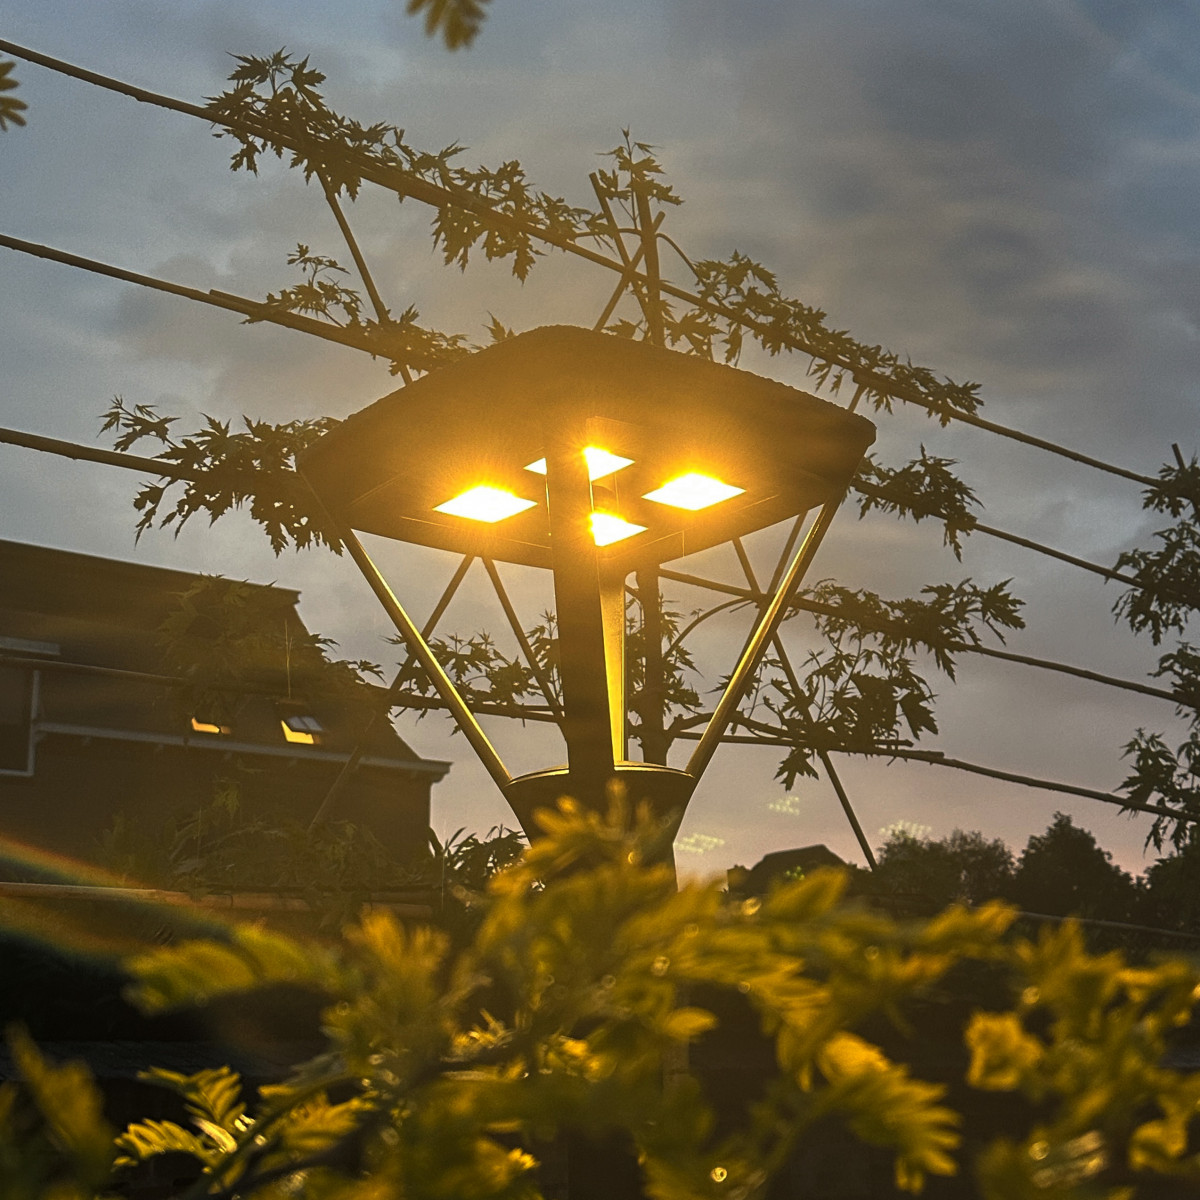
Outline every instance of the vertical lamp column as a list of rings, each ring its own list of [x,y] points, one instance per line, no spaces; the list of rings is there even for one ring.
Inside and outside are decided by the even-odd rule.
[[[559,637],[559,660],[564,712],[563,730],[570,783],[576,796],[587,804],[598,802],[624,751],[623,650],[624,615],[615,623],[610,585],[605,587],[598,549],[592,531],[592,488],[580,430],[551,430],[547,437],[546,484],[553,580]]]

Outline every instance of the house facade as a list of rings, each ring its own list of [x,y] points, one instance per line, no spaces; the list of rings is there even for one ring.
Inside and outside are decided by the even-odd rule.
[[[450,764],[422,759],[399,737],[386,717],[364,722],[362,693],[377,700],[380,689],[330,689],[294,675],[283,654],[249,665],[238,688],[217,705],[206,703],[185,673],[164,661],[163,626],[204,578],[189,573],[0,540],[0,836],[8,848],[0,876],[19,875],[20,846],[84,861],[96,859],[103,838],[116,819],[159,827],[210,802],[224,781],[236,776],[256,783],[250,790],[269,811],[253,814],[307,822],[322,806],[352,755],[356,765],[337,787],[333,816],[367,828],[399,859],[425,847],[432,785],[445,776]],[[273,586],[237,584],[240,594],[280,623],[280,646],[312,641],[296,610],[299,593]],[[193,641],[222,637],[219,617],[196,615]]]

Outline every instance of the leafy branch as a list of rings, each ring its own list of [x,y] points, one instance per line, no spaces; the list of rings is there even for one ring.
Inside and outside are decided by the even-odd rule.
[[[530,187],[521,164],[511,160],[496,168],[461,168],[453,162],[463,151],[456,143],[437,151],[418,150],[408,144],[404,130],[383,121],[367,126],[330,110],[318,88],[325,76],[282,50],[269,57],[238,56],[230,90],[208,101],[213,116],[238,143],[231,167],[256,171],[259,156],[269,152],[303,170],[306,180],[321,175],[336,194],[355,196],[367,176],[405,196],[419,183],[433,185],[434,191],[416,189],[436,209],[432,230],[446,262],[465,267],[473,250],[480,247],[488,259],[511,259],[515,275],[525,280],[545,245],[570,246],[588,238],[612,245],[614,235],[604,214]],[[736,362],[746,332],[772,354],[798,350],[812,358],[812,376],[835,390],[845,376],[852,377],[876,408],[889,410],[895,398],[915,401],[946,425],[954,413],[974,414],[979,408],[978,385],[948,381],[882,347],[859,342],[844,331],[828,329],[824,312],[783,295],[772,272],[735,251],[728,260],[687,261],[697,287],[701,308],[676,315],[665,301],[674,344],[709,356],[716,338],[726,361]],[[613,164],[596,175],[605,196],[627,206],[639,196],[656,204],[680,204],[648,142],[635,141],[626,130],[623,142],[607,153]],[[638,325],[619,321],[613,328],[619,332]]]
[[[700,711],[699,672],[685,641],[684,614],[660,601],[656,624],[663,645],[653,651],[648,630],[649,623],[640,593],[627,610],[626,641],[626,685],[629,711],[639,719],[631,723],[631,736],[636,740],[641,739],[659,721],[684,720]],[[649,649],[658,663],[657,674],[647,671],[647,653]]]
[[[259,313],[246,317],[246,323],[255,323],[279,313],[296,313],[317,318],[359,334],[361,347],[372,354],[390,360],[390,372],[410,378],[413,373],[426,373],[448,364],[479,348],[469,342],[465,334],[448,334],[420,326],[417,308],[410,306],[396,318],[386,313],[376,320],[362,319],[362,297],[357,290],[346,286],[334,276],[349,274],[335,258],[311,254],[308,246],[300,244],[288,257],[288,264],[301,267],[304,279],[299,283],[268,294]]]
[[[1173,752],[1162,735],[1139,728],[1134,737],[1124,748],[1123,756],[1132,760],[1132,770],[1119,788],[1135,803],[1151,803],[1168,806],[1193,819],[1200,815],[1200,654],[1189,643],[1181,642],[1175,651],[1162,656],[1154,676],[1169,676],[1178,702],[1175,711],[1191,725],[1187,738]],[[1155,818],[1145,842],[1161,849],[1167,839],[1178,849],[1196,841],[1195,826],[1188,820],[1174,820],[1160,816]]]
[[[103,1188],[127,1188],[162,1154],[193,1158],[201,1177],[184,1195],[227,1198],[265,1193],[283,1180],[322,1196],[403,1195],[422,1200],[468,1195],[484,1200],[540,1200],[538,1153],[560,1133],[624,1132],[632,1140],[647,1194],[658,1200],[760,1199],[789,1160],[819,1148],[832,1122],[890,1158],[898,1188],[919,1193],[930,1176],[953,1176],[964,1143],[981,1148],[974,1165],[984,1196],[1117,1195],[1163,1180],[1195,1181],[1200,1165],[1189,1125],[1200,1101],[1200,1079],[1163,1065],[1170,1040],[1194,1011],[1200,975],[1183,960],[1132,967],[1117,953],[1092,955],[1072,921],[1029,939],[1008,933],[1016,911],[994,902],[905,923],[845,899],[847,875],[823,869],[742,901],[712,883],[675,884],[671,870],[657,863],[665,831],[617,805],[605,816],[566,802],[541,816],[546,835],[489,882],[481,921],[461,948],[437,930],[406,928],[385,912],[367,912],[334,947],[250,926],[233,926],[222,939],[156,947],[129,961],[136,999],[148,1011],[170,1010],[281,986],[308,988],[323,997],[326,1049],[252,1102],[227,1067],[187,1075],[157,1069],[144,1076],[182,1098],[188,1122],[138,1120],[112,1144],[93,1082],[78,1064],[52,1068],[20,1037],[14,1055],[24,1082],[0,1085],[0,1152],[13,1196],[95,1200]],[[718,1036],[731,999],[748,1008],[772,1052],[761,1100],[718,1126],[708,1093],[688,1083],[663,1089],[663,1067],[682,1045]],[[942,1027],[955,1020],[964,1042],[966,1087],[1016,1099],[1002,1133],[948,1107],[945,1084],[928,1082],[865,1034],[894,1027],[911,1040],[920,1010]],[[985,1009],[954,1017],[952,969],[983,966],[998,983]]]
[[[233,87],[208,101],[212,115],[238,143],[230,167],[258,172],[258,159],[268,152],[303,170],[306,181],[320,175],[336,195],[357,196],[365,174],[382,171],[397,179],[405,176],[449,190],[449,198],[439,206],[433,222],[434,243],[441,247],[446,262],[466,266],[471,250],[479,246],[489,260],[511,258],[513,273],[523,281],[542,252],[539,242],[543,237],[569,241],[589,232],[598,219],[588,210],[569,207],[562,199],[529,188],[519,163],[509,162],[496,169],[467,169],[452,164],[463,148],[453,144],[437,152],[418,151],[406,143],[404,130],[381,121],[367,127],[330,109],[318,89],[326,76],[309,66],[308,59],[295,60],[283,49],[268,57],[236,56],[237,66],[230,77]],[[461,11],[461,5],[434,4],[449,22],[451,10]]]
[[[205,415],[203,426],[193,434],[176,440],[170,428],[178,418],[161,416],[152,405],[127,406],[118,395],[103,417],[102,432],[115,431],[114,447],[124,451],[146,440],[157,444],[158,457],[189,472],[189,479],[142,485],[134,500],[134,508],[142,514],[137,525],[138,537],[152,526],[181,528],[192,517],[206,513],[211,523],[232,511],[243,508],[263,527],[277,555],[290,544],[299,549],[322,544],[340,553],[340,542],[326,523],[305,482],[295,471],[295,458],[338,422],[331,417],[274,424],[243,417],[244,429],[233,433],[230,424]],[[169,491],[175,505],[163,513]]]
[[[826,579],[799,594],[800,606],[814,615],[818,628],[829,636],[840,636],[852,630],[875,638],[883,654],[904,654],[920,650],[932,654],[937,666],[950,678],[955,679],[955,654],[965,647],[982,645],[981,630],[986,630],[1004,642],[1004,632],[1025,628],[1020,612],[1024,602],[1010,594],[1006,580],[984,588],[967,579],[957,584],[927,584],[917,597],[890,600],[866,589],[853,590]]]
[[[181,681],[176,698],[187,714],[206,713],[215,721],[232,719],[234,706],[242,702],[248,692],[273,686],[281,697],[336,700],[352,723],[364,725],[379,703],[372,682],[380,677],[380,669],[375,663],[330,658],[333,640],[310,633],[298,622],[290,597],[276,590],[218,576],[205,576],[179,595],[156,632],[163,669]]]
[[[866,457],[853,486],[861,495],[859,502],[860,518],[873,510],[910,518],[915,522],[931,519],[942,522],[944,544],[951,547],[956,557],[961,560],[962,537],[974,527],[977,519],[969,510],[980,505],[974,491],[951,471],[955,460],[929,455],[922,445],[920,457],[899,468],[886,467],[876,462],[872,454]]]
[[[597,171],[597,178],[606,197],[620,204],[630,222],[637,221],[636,198],[640,196],[657,203],[678,206],[684,202],[665,179],[665,171],[654,153],[657,147],[634,139],[627,127],[622,132],[622,142],[602,156],[611,160],[611,168]]]
[[[1194,519],[1182,519],[1176,524],[1153,533],[1153,539],[1161,544],[1155,549],[1138,548],[1120,553],[1114,569],[1132,576],[1137,582],[1120,596],[1114,605],[1113,612],[1126,622],[1135,633],[1148,632],[1156,646],[1169,631],[1183,633],[1192,614],[1200,605],[1200,530]]]
[[[915,399],[945,426],[955,413],[975,414],[981,405],[977,384],[938,379],[935,373],[879,346],[859,342],[846,331],[828,329],[826,312],[782,295],[775,275],[761,264],[735,251],[727,260],[699,260],[693,268],[700,300],[716,307],[722,331],[725,362],[737,362],[747,332],[771,355],[802,349],[811,359],[810,376],[836,394],[847,377],[863,388],[863,395],[877,409],[891,412],[894,399]]]
[[[754,701],[770,712],[790,743],[776,774],[790,788],[799,776],[817,776],[814,760],[821,751],[872,752],[891,745],[909,745],[924,732],[937,733],[933,709],[934,693],[907,656],[868,645],[859,632],[834,633],[827,647],[809,652],[797,676],[782,670],[779,660],[766,660]]]
[[[27,109],[25,102],[14,96],[2,94],[14,90],[18,85],[18,81],[10,75],[16,64],[11,61],[0,61],[0,131],[7,130],[9,125],[20,127],[27,123],[23,114]]]
[[[308,245],[298,244],[296,250],[288,255],[287,263],[302,267],[305,277],[301,284],[282,289],[279,293],[269,293],[263,307],[269,312],[293,312],[320,317],[342,327],[361,324],[362,301],[358,292],[344,286],[332,276],[349,273],[335,259],[311,254]],[[340,311],[343,317],[340,321],[336,314]]]
[[[509,658],[500,652],[489,632],[482,631],[467,637],[452,634],[445,638],[432,638],[430,645],[436,657],[468,702],[512,705],[540,694],[536,678],[531,669],[517,657]],[[551,637],[546,624],[526,632],[542,667],[548,667]],[[421,668],[413,666],[411,688],[419,694],[429,695],[435,691],[432,682]]]
[[[1132,760],[1132,770],[1119,788],[1135,803],[1151,803],[1168,805],[1193,820],[1200,816],[1200,729],[1193,727],[1187,738],[1172,751],[1161,734],[1138,729],[1134,737],[1124,748],[1123,756]],[[1157,816],[1145,841],[1160,850],[1168,839],[1178,850],[1193,840],[1195,826],[1190,822]]]
[[[920,596],[888,601],[868,590],[851,590],[827,579],[799,594],[794,610],[811,614],[825,645],[810,652],[796,670],[777,657],[765,660],[747,709],[751,715],[759,706],[771,714],[774,723],[760,728],[787,738],[791,744],[777,774],[790,787],[798,776],[816,776],[815,757],[828,751],[873,752],[908,744],[924,732],[937,733],[931,686],[916,670],[911,655],[917,651],[931,654],[937,667],[953,680],[956,653],[965,647],[982,644],[982,630],[1003,639],[1003,631],[1022,628],[1021,602],[1009,594],[1006,581],[985,589],[967,581],[926,586]]]
[[[425,30],[428,37],[440,33],[447,49],[454,50],[471,45],[478,34],[485,18],[487,5],[491,0],[408,0],[406,10],[410,15],[425,12]]]
[[[1159,468],[1159,482],[1143,493],[1143,509],[1170,515],[1174,523],[1153,533],[1156,549],[1134,548],[1119,555],[1115,569],[1131,574],[1138,584],[1120,595],[1112,610],[1136,633],[1148,632],[1154,645],[1159,645],[1168,632],[1184,633],[1191,616],[1200,605],[1200,466],[1194,455],[1188,462],[1175,446],[1176,462]],[[1200,811],[1200,655],[1188,642],[1180,642],[1175,650],[1161,656],[1154,675],[1171,677],[1179,716],[1191,723],[1187,737],[1172,751],[1163,735],[1140,728],[1124,749],[1124,756],[1132,760],[1132,770],[1120,787],[1133,802],[1164,804],[1194,818]],[[1196,838],[1192,823],[1157,816],[1146,839],[1160,850],[1167,839],[1178,849]]]

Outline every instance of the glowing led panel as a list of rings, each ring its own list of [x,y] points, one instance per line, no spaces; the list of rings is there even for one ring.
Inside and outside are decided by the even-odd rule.
[[[655,491],[646,494],[644,498],[663,504],[692,511],[700,510],[743,493],[745,489],[735,487],[715,478],[698,473],[691,472],[673,479]]]
[[[588,468],[589,479],[594,480],[604,477],[632,464],[633,460],[612,453],[602,448],[588,446],[583,452]],[[547,473],[546,459],[543,458],[527,465],[526,470],[543,475]]]
[[[478,485],[435,507],[435,511],[488,523],[496,523],[535,506],[535,501],[522,499],[509,491],[488,485]]]
[[[600,546],[608,545],[644,531],[646,527],[631,523],[612,513],[592,512],[590,519],[591,531],[596,544]]]

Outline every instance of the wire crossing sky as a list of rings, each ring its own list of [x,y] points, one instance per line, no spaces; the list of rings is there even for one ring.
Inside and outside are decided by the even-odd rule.
[[[663,226],[694,260],[742,248],[779,274],[783,291],[829,312],[831,328],[889,347],[954,379],[978,379],[986,408],[943,429],[909,407],[878,417],[889,463],[927,451],[953,459],[984,505],[959,564],[938,548],[938,530],[843,511],[818,565],[819,574],[899,598],[934,580],[1012,581],[1030,629],[960,665],[958,684],[939,685],[939,738],[914,749],[1109,795],[1126,772],[1119,751],[1137,727],[1172,728],[1163,690],[1139,683],[1155,655],[1110,619],[1118,589],[1092,580],[1156,525],[1141,512],[1139,490],[1194,427],[1195,290],[1183,267],[1197,251],[1184,197],[1195,90],[1172,48],[1192,31],[1188,13],[1133,19],[1079,6],[1020,4],[983,16],[967,6],[920,4],[904,21],[882,7],[742,5],[734,27],[720,5],[600,6],[586,16],[518,0],[498,6],[474,49],[450,56],[388,7],[336,25],[316,9],[265,6],[248,22],[235,5],[197,4],[155,26],[137,4],[117,4],[68,28],[50,17],[15,13],[0,26],[7,38],[150,90],[200,98],[222,90],[229,52],[266,54],[285,44],[326,72],[335,105],[359,117],[397,119],[420,145],[467,142],[471,162],[519,158],[537,183],[582,205],[595,153],[617,143],[621,127],[654,144],[685,204]],[[288,280],[283,258],[298,240],[341,258],[346,253],[317,190],[268,167],[259,182],[226,171],[227,143],[209,140],[203,126],[26,64],[17,69],[31,125],[0,140],[0,231],[224,297],[262,297]],[[4,252],[5,426],[86,442],[113,393],[172,412],[272,418],[351,413],[395,386],[382,367],[285,331],[242,330],[226,316]],[[438,266],[416,205],[366,195],[347,212],[392,305],[415,303],[441,327],[483,329],[492,313],[516,329],[564,319],[590,325],[613,287],[602,268],[553,256],[519,289],[502,269],[470,267],[464,280]],[[898,820],[982,830],[1021,846],[1061,806],[1136,868],[1146,827],[1092,804],[912,766],[842,758],[838,766],[869,835]],[[854,844],[826,781],[797,783],[800,805],[779,805],[771,752],[738,748],[697,799],[685,828],[704,871],[781,846],[820,841],[853,858]],[[138,558],[300,586],[309,625],[338,638],[343,652],[383,659],[378,620],[329,556],[272,559],[255,530],[236,524],[141,540]],[[0,449],[8,536],[130,557],[130,481],[98,467],[47,466],[43,455]],[[443,787],[446,826],[486,827],[505,816],[462,764]],[[422,752],[460,758],[437,717],[404,731]],[[803,361],[748,356],[742,365],[812,390]],[[433,601],[452,568],[419,557],[405,565]],[[500,627],[479,601],[464,596],[446,628]],[[1058,72],[1054,87],[1028,61],[1052,50],[1092,73]],[[1067,671],[1029,671],[1027,661],[1066,665]]]

